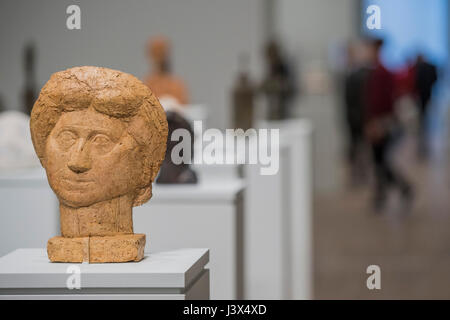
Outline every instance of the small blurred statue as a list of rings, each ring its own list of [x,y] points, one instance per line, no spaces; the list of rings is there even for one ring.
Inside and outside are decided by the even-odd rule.
[[[0,95],[0,113],[4,111],[6,111],[6,109],[4,105],[2,97]]]
[[[25,86],[22,92],[22,97],[24,112],[28,115],[30,115],[35,101],[37,97],[35,69],[35,60],[36,52],[34,44],[29,44],[25,47],[24,54],[24,60],[25,82]]]
[[[246,130],[253,127],[253,121],[254,99],[255,92],[254,87],[251,81],[246,67],[247,61],[247,56],[242,56],[240,60],[240,71],[236,80],[232,91],[233,111],[233,116],[234,120],[233,124],[236,129],[240,128]]]
[[[267,74],[262,84],[260,89],[267,97],[269,111],[268,118],[270,120],[280,120],[288,118],[288,112],[289,104],[294,95],[295,90],[293,81],[291,71],[286,61],[283,57],[279,46],[276,42],[272,41],[266,46],[265,55],[267,66]]]
[[[147,48],[147,54],[152,67],[152,73],[146,78],[145,82],[156,95],[160,99],[167,96],[177,99],[179,105],[186,105],[188,102],[188,93],[185,85],[182,80],[171,74],[170,55],[170,45],[168,40],[163,37],[158,37],[149,40]]]
[[[172,152],[174,148],[181,141],[172,141],[171,139],[174,131],[178,129],[184,129],[189,133],[190,141],[189,140],[191,153],[194,148],[194,132],[191,125],[182,115],[182,107],[177,103],[176,99],[166,97],[159,100],[166,112],[166,116],[168,124],[168,132],[167,147],[164,161],[161,166],[160,172],[155,183],[162,184],[193,184],[198,182],[197,176],[188,163],[175,164],[172,158]],[[178,156],[183,159],[184,157],[183,148]]]

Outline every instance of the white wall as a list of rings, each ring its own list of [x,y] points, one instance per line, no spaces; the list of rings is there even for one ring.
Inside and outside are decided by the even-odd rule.
[[[22,59],[22,51],[27,41],[33,41],[38,47],[37,75],[39,87],[45,84],[51,74],[59,70],[80,65],[93,65],[109,67],[131,73],[143,79],[149,68],[145,56],[145,43],[150,35],[166,34],[173,42],[173,68],[175,73],[184,78],[189,86],[193,103],[206,103],[211,109],[213,126],[226,127],[230,118],[229,109],[229,91],[235,75],[239,53],[248,52],[251,57],[251,70],[257,73],[261,62],[261,50],[262,28],[260,27],[263,2],[258,0],[191,0],[187,1],[163,0],[129,0],[125,1],[113,0],[66,0],[60,1],[40,0],[36,1],[14,0],[1,0],[0,5],[0,94],[7,109],[19,109],[21,105],[20,93],[24,82]],[[78,4],[81,9],[82,30],[66,30],[66,7],[71,4]]]
[[[275,22],[275,31],[288,46],[292,50],[306,60],[315,59],[327,59],[327,54],[329,46],[333,41],[337,40],[346,39],[357,34],[359,29],[358,22],[358,0],[341,0],[337,1],[323,0],[276,0],[277,4]]]
[[[300,96],[297,100],[297,106],[296,115],[310,119],[314,127],[314,182],[315,190],[324,191],[330,191],[340,187],[344,176],[339,169],[342,160],[343,140],[343,133],[340,124],[341,119],[340,104],[340,98],[333,86],[334,82],[332,71],[329,64],[329,51],[337,44],[342,43],[358,35],[359,29],[359,5],[357,0],[276,0],[276,5],[274,27],[274,33],[283,41],[286,51],[296,66],[300,89]],[[318,85],[314,85],[318,78],[324,80],[329,86],[324,85],[324,90],[317,90]]]

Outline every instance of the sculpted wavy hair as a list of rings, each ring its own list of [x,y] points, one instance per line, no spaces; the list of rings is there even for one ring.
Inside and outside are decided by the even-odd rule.
[[[62,114],[92,107],[98,112],[118,119],[127,124],[127,131],[135,140],[140,148],[144,165],[144,169],[141,189],[137,192],[133,205],[137,206],[143,204],[151,198],[151,183],[155,179],[165,155],[168,127],[165,113],[158,100],[151,90],[135,77],[129,74],[110,69],[98,67],[75,67],[67,70],[54,73],[42,89],[38,98],[32,110],[30,123],[31,135],[35,150],[43,166],[45,167],[45,150],[47,139]]]

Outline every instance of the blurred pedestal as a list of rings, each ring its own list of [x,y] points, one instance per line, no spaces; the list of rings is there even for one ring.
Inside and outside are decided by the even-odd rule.
[[[213,273],[211,283],[212,297],[216,299],[233,299],[243,297],[243,195],[244,183],[235,177],[230,179],[214,179],[203,181],[196,185],[153,185],[153,199],[143,206],[134,208],[134,233],[145,233],[147,237],[146,250],[158,251],[173,250],[183,247],[207,247],[211,249]],[[49,186],[43,169],[38,168],[0,175],[0,211],[3,215],[0,227],[0,256],[22,247],[45,247],[48,239],[59,234],[59,225],[58,202]]]
[[[48,239],[59,234],[59,225],[58,202],[56,197],[48,184],[44,169],[38,168],[15,170],[5,173],[0,173],[0,212],[1,216],[0,231],[0,257],[18,248],[29,247],[45,247]]]
[[[162,252],[146,254],[144,259],[140,262],[95,264],[81,264],[53,263],[49,262],[45,249],[18,249],[0,259],[0,299],[146,299],[150,300],[167,299],[209,299],[209,271],[205,267],[209,260],[208,249],[185,249],[167,252]],[[67,284],[76,285],[78,275],[79,279],[80,289],[69,289]]]
[[[208,110],[207,106],[199,104],[191,104],[183,107],[183,116],[187,119],[192,123],[195,121],[202,121],[205,127],[207,126],[208,114]]]
[[[311,140],[312,128],[310,122],[300,119],[283,121],[259,123],[259,128],[280,128],[279,161],[279,172],[274,175],[261,175],[259,165],[245,165],[245,177],[247,182],[245,210],[245,250],[246,254],[245,283],[245,299],[310,299],[312,295],[312,242],[311,238],[312,228],[311,218],[312,210],[312,185]]]
[[[157,251],[170,250],[182,247],[209,247],[211,256],[211,299],[238,299],[243,297],[243,267],[244,263],[243,248],[243,197],[244,183],[238,179],[229,179],[224,181],[220,180],[213,181],[201,181],[195,185],[153,185],[153,197],[146,205],[134,208],[134,224],[136,233],[143,233],[147,234],[148,248]]]

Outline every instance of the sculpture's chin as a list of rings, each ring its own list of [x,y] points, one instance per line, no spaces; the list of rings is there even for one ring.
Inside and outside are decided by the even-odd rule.
[[[95,193],[95,189],[87,190],[70,190],[64,189],[59,186],[53,189],[59,200],[61,204],[70,207],[74,208],[87,207],[99,202],[109,200],[102,197]]]
[[[125,195],[129,196],[130,199],[133,199],[131,191],[130,193],[123,192],[119,194],[109,193],[104,192],[104,190],[98,189],[93,188],[92,190],[78,190],[75,192],[71,190],[65,190],[57,189],[59,190],[54,190],[61,204],[62,204],[68,207],[74,208],[89,207],[98,204],[103,203],[122,196]]]
[[[74,208],[88,207],[100,202],[108,200],[109,199],[97,199],[94,197],[90,197],[87,195],[81,195],[81,194],[77,196],[71,195],[68,197],[62,195],[58,195],[58,200],[59,198],[60,203],[66,206]]]

